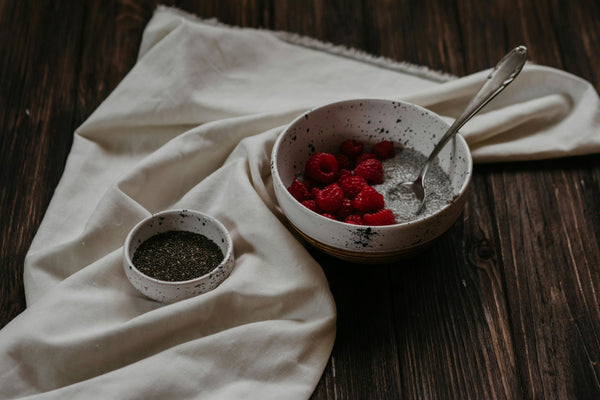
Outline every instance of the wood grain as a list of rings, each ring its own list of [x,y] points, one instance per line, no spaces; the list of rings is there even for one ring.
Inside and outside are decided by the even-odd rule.
[[[39,1],[34,8],[29,2],[3,2],[0,11],[0,25],[2,30],[0,44],[0,88],[0,124],[2,135],[1,151],[2,155],[0,209],[2,213],[0,263],[1,284],[0,309],[0,325],[4,325],[24,309],[25,303],[22,279],[24,257],[62,173],[72,140],[72,133],[74,129],[73,112],[75,105],[77,66],[73,61],[80,59],[81,25],[75,22],[82,19],[83,11],[82,7],[69,7],[53,1]]]
[[[598,289],[598,272],[592,270],[598,267],[597,230],[583,228],[587,223],[579,198],[580,182],[566,182],[569,167],[558,168],[548,163],[541,174],[539,163],[530,170],[503,171],[493,180],[492,189],[495,196],[503,195],[505,201],[496,205],[496,212],[499,216],[498,237],[505,262],[506,294],[511,312],[516,357],[521,368],[521,378],[528,397],[567,397],[572,394],[599,393],[598,368],[595,362],[598,357],[598,306],[596,293]],[[579,381],[586,381],[588,385],[581,387]],[[571,365],[573,357],[581,361]]]
[[[312,397],[316,399],[485,398],[600,398],[600,212],[600,157],[594,155],[537,162],[477,165],[464,214],[457,224],[420,256],[397,263],[366,267],[344,263],[312,250],[327,275],[338,309],[338,333],[331,358]],[[0,328],[24,310],[23,260],[62,173],[74,131],[110,93],[134,65],[144,29],[158,4],[158,0],[123,0],[71,2],[0,0],[0,216]],[[227,24],[289,31],[398,60],[407,61],[460,76],[491,67],[507,50],[521,43],[529,47],[532,61],[577,74],[600,89],[600,6],[599,2],[547,0],[488,1],[382,0],[321,1],[227,0],[170,1],[164,2],[205,18],[216,18]]]

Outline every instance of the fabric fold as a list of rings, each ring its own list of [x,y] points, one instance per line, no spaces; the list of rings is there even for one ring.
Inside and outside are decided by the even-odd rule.
[[[76,131],[64,173],[26,258],[24,277],[28,308],[0,332],[0,398],[104,398],[307,399],[317,385],[332,350],[335,336],[336,308],[323,271],[287,228],[275,200],[269,169],[272,144],[282,128],[306,110],[334,101],[356,98],[406,99],[427,107],[452,120],[485,79],[487,71],[456,79],[414,66],[361,59],[360,53],[326,51],[328,47],[270,31],[229,27],[210,21],[202,21],[177,10],[159,7],[145,30],[135,66],[112,93]],[[528,64],[519,78],[463,130],[477,162],[506,161],[591,153],[600,151],[598,95],[590,84],[562,71]],[[236,262],[231,277],[210,293],[169,305],[157,303],[139,294],[127,280],[121,265],[122,245],[129,230],[145,216],[169,208],[191,208],[217,217],[233,237]]]
[[[589,83],[571,74],[552,68],[528,63],[514,82],[488,104],[460,130],[470,147],[474,162],[500,162],[534,160],[596,153],[600,152],[600,100],[596,91]],[[428,108],[451,121],[459,115],[473,96],[482,85],[489,73],[488,70],[442,84],[436,87],[405,96],[402,98]]]

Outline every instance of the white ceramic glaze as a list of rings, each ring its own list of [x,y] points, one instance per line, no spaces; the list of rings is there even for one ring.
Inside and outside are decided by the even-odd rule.
[[[144,219],[135,226],[127,236],[124,247],[123,260],[124,270],[131,284],[143,294],[155,300],[165,303],[171,303],[207,292],[214,289],[226,279],[232,271],[234,264],[233,244],[227,229],[216,219],[208,215],[193,210],[167,210],[153,215]],[[223,261],[212,271],[200,277],[191,280],[178,282],[162,281],[148,276],[139,271],[132,262],[133,256],[138,247],[146,240],[155,235],[173,230],[185,231],[202,234],[219,246],[224,256]]]
[[[386,226],[358,226],[332,220],[319,215],[303,206],[290,195],[287,189],[295,178],[303,174],[303,169],[310,156],[317,152],[337,152],[340,143],[346,139],[355,139],[371,145],[384,139],[401,143],[428,155],[449,126],[445,121],[436,114],[422,107],[404,102],[375,99],[356,99],[329,104],[312,110],[298,117],[278,136],[272,152],[271,169],[276,197],[284,213],[294,228],[314,246],[337,257],[357,262],[381,262],[390,261],[421,249],[452,226],[463,210],[472,173],[472,160],[468,146],[462,136],[458,135],[448,143],[438,156],[440,166],[449,175],[455,195],[447,205],[432,215],[409,222]]]

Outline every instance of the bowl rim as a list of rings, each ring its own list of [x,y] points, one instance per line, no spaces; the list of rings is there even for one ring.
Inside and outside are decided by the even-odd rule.
[[[378,98],[357,98],[333,102],[321,105],[308,110],[298,116],[292,121],[280,132],[275,141],[271,154],[271,174],[281,186],[285,188],[277,167],[277,153],[287,133],[291,127],[311,113],[326,108],[338,106],[345,103],[367,102],[378,103],[396,103],[416,108],[417,110],[431,115],[437,119],[449,128],[450,126],[440,115],[422,106],[402,100],[398,100]],[[381,230],[382,232],[391,231],[400,227],[411,227],[415,225],[424,223],[436,217],[441,213],[451,207],[455,202],[454,200],[465,194],[470,184],[473,171],[473,161],[471,151],[464,137],[458,132],[455,136],[455,140],[458,140],[466,148],[468,156],[466,177],[457,193],[452,198],[449,202],[429,216],[422,218],[417,218],[410,221],[402,222],[390,225],[355,225],[331,219],[323,216],[305,207],[310,214],[322,219],[322,221],[328,221],[335,224],[340,224],[345,227],[351,227],[362,228],[369,227],[373,229]],[[297,203],[303,207],[287,190],[283,190],[283,195]]]
[[[167,286],[177,286],[195,283],[205,280],[215,273],[228,262],[232,255],[233,251],[233,242],[229,232],[223,224],[214,217],[200,211],[189,209],[168,209],[150,215],[144,218],[140,221],[131,229],[126,238],[123,249],[124,257],[129,267],[139,275],[148,280],[154,283]],[[170,216],[176,214],[178,215],[182,213],[187,213],[204,218],[210,223],[216,226],[224,235],[227,246],[227,250],[224,254],[223,260],[210,271],[203,275],[189,280],[181,281],[166,281],[151,277],[139,270],[132,261],[129,250],[131,246],[132,239],[141,228],[156,218],[162,216]]]

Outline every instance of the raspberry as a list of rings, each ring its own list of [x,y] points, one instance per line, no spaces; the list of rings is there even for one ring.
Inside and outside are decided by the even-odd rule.
[[[352,176],[353,174],[351,170],[347,169],[340,169],[339,174],[339,180],[341,180],[349,176]]]
[[[337,216],[339,220],[343,220],[350,215],[354,211],[352,206],[352,202],[349,198],[345,198],[342,200],[342,204],[338,210],[337,209],[336,216]]]
[[[347,216],[344,221],[345,222],[350,224],[359,225],[363,225],[363,220],[361,216],[356,214],[352,214],[352,215]]]
[[[372,150],[379,159],[385,159],[392,158],[395,154],[395,150],[391,141],[385,140],[380,142],[379,142],[374,145]]]
[[[321,190],[316,194],[315,200],[318,207],[326,213],[330,213],[334,214],[341,206],[344,198],[343,191],[336,183],[333,183]]]
[[[297,179],[295,179],[292,183],[288,189],[289,193],[297,200],[301,202],[310,198],[310,193],[308,189],[305,184]]]
[[[348,139],[341,143],[340,148],[340,152],[351,158],[355,157],[362,153],[364,145],[360,141],[352,140]]]
[[[351,175],[340,179],[338,182],[339,185],[342,189],[346,198],[352,199],[358,194],[367,183],[363,177],[359,176],[353,176]]]
[[[375,159],[378,157],[373,153],[362,153],[356,158],[355,163],[356,166],[360,164],[361,162],[366,160],[369,159]]]
[[[341,153],[338,153],[334,155],[338,162],[338,166],[340,170],[345,169],[350,169],[352,165],[350,158],[346,155]]]
[[[354,209],[361,213],[374,212],[384,208],[384,197],[371,186],[365,185],[359,194],[356,196],[352,202]]]
[[[383,182],[383,167],[380,161],[376,159],[368,159],[358,164],[354,171],[354,175],[362,176],[366,181],[372,184],[378,184]]]
[[[305,167],[305,177],[323,184],[328,184],[336,181],[338,177],[338,170],[339,168],[337,159],[331,153],[316,153],[310,158]]]
[[[318,212],[318,208],[315,200],[306,200],[301,202],[301,204],[312,211],[317,212]]]
[[[309,192],[311,192],[314,187],[316,186],[315,182],[309,179],[307,179],[303,177],[301,181]]]
[[[349,224],[374,226],[396,224],[393,212],[385,207],[384,197],[375,188],[369,185],[382,183],[384,179],[384,170],[380,160],[394,157],[396,149],[402,149],[402,145],[398,143],[395,148],[391,141],[385,139],[373,145],[372,152],[363,152],[364,146],[362,142],[348,139],[341,143],[340,152],[335,154],[322,152],[314,154],[305,165],[304,176],[294,180],[288,189],[291,195],[307,208],[327,218],[344,222]],[[350,169],[355,165],[354,171]]]
[[[379,226],[384,225],[388,225],[395,224],[395,218],[393,212],[389,209],[383,209],[377,212],[369,214],[369,213],[363,215],[363,221],[365,225]]]

